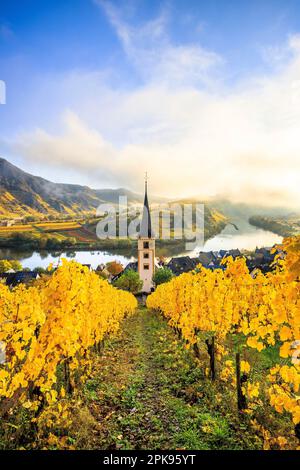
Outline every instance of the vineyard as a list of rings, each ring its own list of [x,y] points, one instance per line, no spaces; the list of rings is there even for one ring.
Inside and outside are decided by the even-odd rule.
[[[76,229],[81,227],[80,223],[74,222],[62,221],[64,222],[49,222],[32,224],[20,225],[14,225],[6,227],[7,226],[0,226],[0,233],[12,234],[12,233],[36,231],[42,231],[46,233],[49,232],[63,231],[67,231],[72,229]]]
[[[147,300],[147,307],[161,311],[176,332],[186,341],[187,347],[192,347],[200,363],[202,356],[201,345],[205,347],[209,360],[209,367],[206,372],[213,382],[218,380],[223,381],[235,390],[238,410],[253,416],[252,423],[254,429],[262,431],[266,441],[265,448],[277,443],[279,447],[289,446],[296,436],[300,440],[300,307],[300,238],[286,240],[282,248],[287,254],[284,259],[276,259],[277,266],[273,272],[263,275],[259,270],[251,276],[244,259],[225,258],[226,270],[218,269],[213,271],[199,267],[195,272],[181,275],[165,285],[159,287]],[[268,429],[255,419],[255,415],[261,413],[270,404],[278,414],[288,415],[294,428],[288,436],[272,436]],[[273,356],[270,366],[257,371],[257,366],[260,362],[256,355],[251,354],[251,348],[259,353],[266,352]],[[250,357],[253,359],[252,363],[246,359]]]
[[[27,288],[21,285],[12,291],[0,283],[0,342],[5,346],[5,359],[0,370],[0,411],[2,418],[20,413],[20,407],[27,410],[29,422],[42,441],[44,432],[46,436],[51,426],[64,428],[71,419],[70,410],[62,399],[67,395],[71,395],[76,387],[80,387],[89,375],[94,354],[99,353],[105,338],[116,333],[124,316],[133,312],[136,307],[136,300],[131,294],[117,290],[78,263],[65,261],[48,282]]]
[[[147,308],[138,308],[134,295],[115,288],[76,262],[66,262],[52,274],[27,287],[21,285],[12,290],[0,283],[0,344],[3,350],[0,356],[0,448],[27,449],[171,449],[298,449],[300,441],[300,361],[299,357],[300,321],[299,297],[300,237],[285,240],[282,250],[275,260],[273,272],[262,274],[259,270],[250,274],[243,258],[224,260],[226,269],[209,270],[199,266],[195,271],[179,276],[160,286],[147,298]]]

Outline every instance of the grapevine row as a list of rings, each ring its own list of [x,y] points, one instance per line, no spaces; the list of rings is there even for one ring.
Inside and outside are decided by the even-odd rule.
[[[224,262],[226,269],[210,270],[200,266],[193,272],[183,274],[160,286],[147,298],[147,306],[163,313],[171,325],[195,351],[199,357],[199,343],[202,339],[206,346],[210,361],[210,373],[212,380],[216,380],[216,358],[219,359],[219,378],[227,380],[234,374],[233,380],[237,390],[237,398],[239,411],[247,408],[247,400],[258,399],[262,383],[249,383],[250,364],[242,359],[244,352],[252,348],[260,352],[269,347],[278,347],[278,363],[269,369],[266,375],[268,399],[277,412],[289,414],[295,426],[296,437],[300,438],[300,361],[299,357],[300,333],[300,237],[284,240],[282,250],[286,256],[276,257],[276,265],[270,273],[264,274],[259,270],[250,274],[244,258],[233,259],[229,257]],[[235,353],[235,367],[229,358],[230,354]]]
[[[6,416],[21,406],[30,411],[35,420],[43,416],[42,412],[69,393],[89,376],[94,353],[100,350],[104,338],[117,332],[124,316],[133,312],[137,305],[135,297],[129,293],[118,290],[78,263],[63,261],[63,263],[48,280],[39,282],[29,287],[21,285],[12,290],[0,283],[0,339],[2,346],[5,345],[5,358],[0,365],[0,416]],[[59,404],[59,413],[64,411]]]

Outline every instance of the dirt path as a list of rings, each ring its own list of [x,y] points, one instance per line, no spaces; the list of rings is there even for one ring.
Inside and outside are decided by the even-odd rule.
[[[196,365],[192,355],[178,339],[160,316],[142,308],[132,317],[126,320],[119,337],[107,344],[103,354],[94,366],[94,378],[88,381],[85,388],[85,397],[86,405],[93,418],[85,425],[92,427],[92,439],[89,431],[85,430],[88,436],[81,437],[82,446],[101,449],[226,449],[253,448],[257,445],[244,429],[239,437],[239,423],[227,418],[215,399],[211,386],[203,375],[203,371]]]

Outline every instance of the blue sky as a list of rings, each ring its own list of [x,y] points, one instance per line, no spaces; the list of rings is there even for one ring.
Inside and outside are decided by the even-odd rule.
[[[6,82],[8,102],[0,107],[0,154],[30,171],[53,180],[89,184],[95,187],[123,185],[138,189],[137,181],[147,167],[154,180],[156,192],[174,194],[174,181],[182,193],[202,192],[206,195],[228,193],[232,198],[250,199],[255,191],[261,200],[278,198],[291,199],[295,197],[279,184],[276,172],[267,189],[263,179],[254,183],[246,176],[258,172],[269,172],[274,166],[280,171],[280,162],[289,157],[294,166],[298,149],[290,143],[297,129],[300,34],[300,5],[298,0],[176,0],[172,1],[144,0],[115,1],[103,0],[0,0],[0,79]],[[223,163],[225,169],[222,182],[215,178],[215,166]],[[274,152],[268,145],[278,134],[278,127],[283,133]],[[294,185],[293,174],[287,174],[289,185]],[[204,176],[199,182],[194,179],[195,172]],[[289,88],[291,96],[282,97]],[[188,165],[180,166],[182,161],[188,161]],[[163,167],[165,179],[161,177]]]

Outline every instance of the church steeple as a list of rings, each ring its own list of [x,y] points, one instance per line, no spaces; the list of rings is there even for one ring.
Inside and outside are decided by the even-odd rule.
[[[145,191],[143,211],[140,233],[138,241],[138,271],[141,279],[143,282],[142,292],[149,293],[153,287],[153,277],[155,270],[155,237],[152,228],[151,217],[148,199],[148,192],[147,194],[148,186],[148,178],[146,172],[145,181]]]
[[[144,200],[143,211],[142,220],[141,224],[140,237],[147,238],[152,238],[153,236],[151,219],[151,215],[149,206],[147,190],[148,182],[148,176],[146,172],[145,177],[145,191]]]

